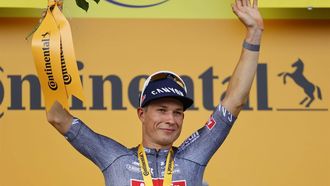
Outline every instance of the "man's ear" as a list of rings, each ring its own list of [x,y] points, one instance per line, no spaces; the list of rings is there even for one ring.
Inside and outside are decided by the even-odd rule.
[[[138,108],[137,109],[137,113],[138,117],[143,124],[144,121],[145,111],[146,110],[140,107]]]

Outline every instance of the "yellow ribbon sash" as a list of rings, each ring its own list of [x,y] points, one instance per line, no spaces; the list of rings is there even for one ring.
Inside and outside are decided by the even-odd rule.
[[[64,108],[68,109],[68,96],[73,95],[83,101],[84,99],[81,83],[73,47],[70,25],[58,7],[58,2],[52,0],[48,0],[48,7],[46,15],[39,27],[34,34],[32,40],[32,51],[39,79],[44,96],[46,109],[49,110],[53,103],[57,100]]]
[[[138,148],[138,156],[140,167],[144,181],[145,186],[153,186],[153,184],[150,170],[148,162],[147,157],[142,144],[140,144]],[[171,147],[167,156],[166,165],[164,176],[164,179],[163,186],[171,186],[172,184],[172,178],[174,167],[174,153],[172,148]]]

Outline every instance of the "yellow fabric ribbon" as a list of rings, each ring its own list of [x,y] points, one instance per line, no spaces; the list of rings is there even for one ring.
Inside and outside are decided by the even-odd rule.
[[[153,186],[153,184],[150,170],[148,162],[147,157],[142,144],[140,144],[138,148],[138,156],[140,167],[144,181],[145,186]],[[174,152],[172,148],[170,148],[170,149],[167,156],[166,165],[164,176],[164,179],[163,186],[171,186],[172,184],[172,178],[174,167]]]
[[[57,100],[64,108],[68,109],[68,96],[73,95],[83,101],[84,99],[81,83],[73,47],[70,25],[58,7],[59,2],[52,0],[48,0],[48,7],[46,15],[39,27],[34,34],[32,40],[32,51],[39,79],[44,96],[46,109],[49,110],[53,103]]]
[[[59,6],[55,6],[53,11],[52,12],[57,24],[60,31],[61,39],[61,43],[60,47],[61,51],[61,61],[62,73],[65,86],[66,84],[66,88],[68,95],[68,96],[73,95],[81,100],[84,100],[84,98],[82,86],[79,74],[75,56],[74,51],[71,30],[69,23],[58,7]]]

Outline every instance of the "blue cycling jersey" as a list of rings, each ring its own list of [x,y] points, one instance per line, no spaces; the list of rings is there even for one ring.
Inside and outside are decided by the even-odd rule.
[[[137,157],[137,147],[132,148],[128,148],[109,138],[94,132],[89,128],[80,120],[75,118],[69,130],[65,135],[68,140],[77,150],[96,164],[100,168],[103,173],[105,180],[106,186],[144,186],[142,176],[139,165],[139,161]],[[222,106],[220,104],[210,117],[206,125],[194,133],[181,144],[178,148],[174,146],[174,169],[172,181],[173,186],[202,186],[203,176],[206,165],[212,156],[224,141],[230,130],[236,118]],[[145,148],[146,153],[151,173],[153,180],[154,186],[162,186],[168,150],[158,150]]]

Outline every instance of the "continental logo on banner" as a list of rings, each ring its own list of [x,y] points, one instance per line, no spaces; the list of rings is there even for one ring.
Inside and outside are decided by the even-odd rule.
[[[268,82],[268,64],[259,63],[256,78],[256,103],[252,104],[249,99],[242,110],[273,111],[328,111],[328,108],[322,108],[318,107],[324,99],[324,95],[322,95],[322,88],[317,83],[309,80],[304,72],[305,65],[301,59],[299,59],[291,65],[288,63],[286,72],[278,72],[276,79],[284,85],[278,90],[278,94],[285,95],[284,99],[289,98],[292,100],[300,100],[296,102],[290,102],[291,107],[281,107],[281,105],[269,105],[270,98],[268,92],[269,86],[272,86]],[[85,85],[89,83],[92,90],[92,101],[91,105],[85,105],[78,99],[73,96],[70,106],[70,110],[127,110],[128,106],[123,104],[124,99],[128,99],[132,108],[137,108],[140,90],[139,85],[148,77],[145,74],[137,75],[130,81],[127,88],[128,92],[128,97],[124,98],[123,93],[123,77],[114,74],[104,75],[90,74],[88,82],[85,76],[79,75]],[[39,80],[35,74],[21,75],[13,74],[10,72],[6,72],[4,68],[0,66],[0,117],[4,117],[7,111],[20,110],[43,110],[44,106],[42,103],[42,99]],[[196,99],[202,99],[202,104],[204,110],[213,110],[218,103],[213,102],[214,96],[213,92],[214,88],[215,80],[219,79],[219,75],[214,74],[212,66],[199,73],[198,80],[186,74],[181,76],[187,84],[188,92],[190,97]],[[111,83],[111,108],[107,108],[108,103],[105,103],[104,90],[107,83]],[[23,97],[29,96],[30,100],[29,105],[23,105]],[[78,71],[85,69],[83,62],[78,61]],[[193,105],[189,110],[193,111],[201,109],[200,105]],[[226,77],[221,81],[224,86],[228,84],[230,77]],[[202,97],[195,97],[194,93],[201,90],[195,90],[201,88]],[[29,91],[24,89],[24,92],[29,92],[29,94],[23,94],[23,84],[28,84]],[[290,86],[296,88],[297,92],[290,92],[286,89]],[[200,87],[194,86],[198,81],[202,82]],[[4,105],[4,100],[8,100],[8,105]],[[220,97],[223,98],[226,92],[223,92]],[[303,97],[296,97],[303,92]]]
[[[1,106],[4,99],[4,87],[1,81],[0,82],[0,104]],[[2,110],[0,110],[0,117],[1,119],[4,114],[4,111]],[[0,74],[1,72],[0,77],[3,75],[4,71],[0,66]]]
[[[87,13],[77,6],[76,1],[64,1],[64,12],[70,17],[82,17],[117,18],[146,18],[193,19],[236,19],[236,16],[232,12],[230,6],[233,0],[165,0],[105,0],[98,3],[88,3],[90,8]],[[265,19],[329,19],[330,15],[328,11],[321,9],[323,8],[330,7],[329,1],[319,1],[283,0],[279,1],[269,0],[259,0],[259,7],[264,8],[262,11]],[[46,0],[14,0],[2,1],[0,0],[0,7],[10,7],[19,8],[14,11],[0,11],[0,16],[9,17],[32,17],[38,17],[40,14],[33,11],[27,11],[27,8],[44,8],[48,5]],[[85,0],[85,3],[92,2],[89,0]],[[306,8],[313,11],[306,11]],[[285,8],[277,8],[279,7],[287,7]]]
[[[120,7],[135,8],[145,8],[152,7],[160,5],[169,1],[170,0],[147,0],[149,1],[143,0],[132,1],[130,0],[106,0],[106,1],[115,5],[122,6]]]
[[[320,87],[314,84],[307,79],[304,73],[304,65],[303,60],[299,59],[294,63],[292,64],[293,70],[293,72],[282,72],[278,74],[279,77],[283,77],[283,83],[287,85],[287,78],[291,78],[297,86],[299,86],[304,91],[305,95],[305,97],[301,100],[299,104],[304,106],[308,109],[315,100],[315,98],[317,98],[322,101],[322,96]],[[317,97],[314,96],[316,91],[317,93]]]

